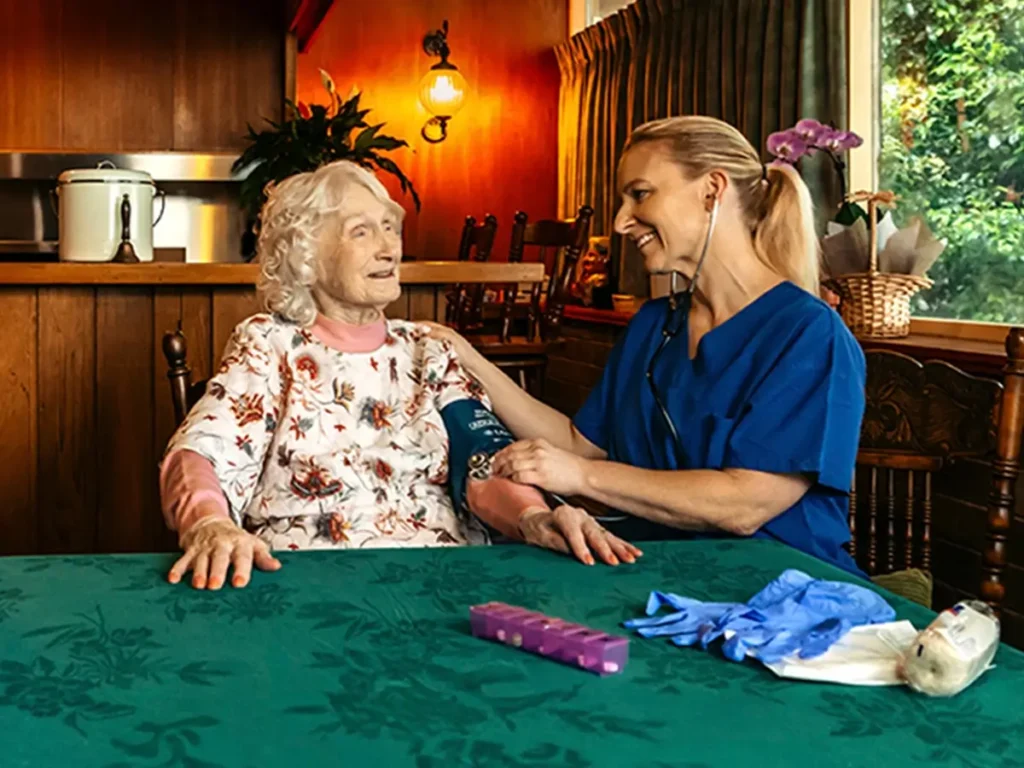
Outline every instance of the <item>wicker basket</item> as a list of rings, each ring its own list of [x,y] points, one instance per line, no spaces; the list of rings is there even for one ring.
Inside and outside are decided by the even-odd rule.
[[[872,271],[867,273],[843,275],[826,281],[826,286],[840,297],[839,311],[842,319],[857,338],[901,338],[910,334],[910,298],[920,290],[931,287],[933,283],[930,279],[919,276]]]
[[[910,332],[910,300],[918,291],[931,287],[934,282],[926,277],[906,274],[882,273],[877,270],[877,199],[873,196],[867,198],[870,233],[869,238],[869,271],[865,273],[846,274],[827,279],[824,284],[840,297],[839,313],[856,338],[905,338]]]

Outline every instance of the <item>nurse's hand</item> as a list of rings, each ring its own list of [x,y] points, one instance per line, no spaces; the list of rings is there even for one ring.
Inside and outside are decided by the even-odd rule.
[[[436,340],[450,342],[462,366],[471,373],[475,373],[475,369],[481,357],[480,353],[473,347],[471,343],[455,330],[445,325],[430,321],[417,321],[417,324],[426,327],[429,331],[429,336]]]
[[[211,516],[198,521],[181,536],[181,543],[184,553],[172,567],[168,575],[168,581],[176,585],[189,570],[193,571],[192,586],[198,589],[220,589],[226,581],[229,566],[233,566],[234,572],[232,582],[233,587],[245,587],[249,582],[253,565],[264,571],[277,571],[282,564],[272,555],[268,546],[264,541],[240,528],[232,521],[219,516]]]
[[[589,461],[572,453],[555,447],[543,439],[519,441],[503,449],[495,455],[492,461],[492,473],[526,485],[532,485],[550,492],[566,496],[585,495],[586,477]]]
[[[526,543],[573,555],[584,564],[593,565],[595,561],[593,553],[604,563],[615,566],[621,562],[632,563],[643,554],[639,549],[609,532],[583,510],[569,505],[561,505],[553,511],[547,509],[535,507],[524,512],[519,519],[519,531]]]

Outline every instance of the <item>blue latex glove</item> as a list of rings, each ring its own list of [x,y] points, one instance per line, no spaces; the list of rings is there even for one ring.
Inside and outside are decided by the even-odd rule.
[[[649,618],[641,618],[628,620],[623,623],[625,627],[635,629],[639,635],[645,637],[670,636],[673,642],[679,645],[693,645],[699,638],[700,632],[713,630],[716,620],[731,609],[743,608],[743,604],[727,603],[708,603],[670,593],[652,592],[647,602],[646,613]],[[658,615],[658,611],[665,606],[674,609],[672,613]]]
[[[720,637],[728,635],[723,645],[724,656],[738,662],[749,655],[771,664],[796,652],[802,659],[822,655],[853,626],[891,621],[896,613],[881,597],[867,589],[853,584],[813,579],[801,571],[787,570],[744,604],[726,604],[706,603],[677,595],[653,592],[647,604],[648,619],[636,619],[623,623],[627,628],[636,628],[643,637],[670,635],[674,644],[686,646],[698,643],[704,648]],[[653,616],[665,604],[676,611],[666,616]]]

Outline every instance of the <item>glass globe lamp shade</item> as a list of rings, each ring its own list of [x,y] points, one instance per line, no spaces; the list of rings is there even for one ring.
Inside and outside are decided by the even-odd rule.
[[[466,80],[458,70],[450,64],[444,65],[439,64],[429,70],[421,81],[419,89],[419,98],[425,109],[438,118],[451,118],[460,110],[464,102],[467,86]]]

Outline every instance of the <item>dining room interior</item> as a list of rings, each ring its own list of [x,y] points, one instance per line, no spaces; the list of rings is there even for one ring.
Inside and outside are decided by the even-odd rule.
[[[992,607],[1005,644],[1024,649],[1024,81],[1024,2],[926,0],[392,0],[170,0],[154,3],[0,0],[0,500],[0,656],[17,656],[3,625],[30,611],[32,570],[95,582],[118,578],[101,563],[108,554],[173,558],[182,546],[161,510],[161,467],[169,442],[229,363],[239,330],[261,307],[261,209],[284,180],[346,159],[372,171],[402,210],[400,296],[386,305],[386,318],[446,325],[526,392],[569,420],[591,405],[636,316],[676,295],[675,275],[647,273],[642,241],[623,234],[623,152],[637,127],[668,117],[704,114],[736,128],[759,156],[765,187],[795,168],[813,200],[820,280],[813,292],[864,353],[863,409],[852,479],[841,496],[850,538],[843,548],[872,588],[903,602],[922,629],[936,612],[972,599]],[[642,612],[646,592],[760,588],[743,574],[791,567],[773,553],[764,567],[738,549],[697,550],[652,543],[645,560],[669,552],[684,583],[670,582],[672,567],[630,582],[638,604],[586,614],[605,629]],[[464,610],[439,584],[447,565],[396,551],[393,571],[380,559],[366,593],[415,582],[432,610]],[[472,554],[451,573],[514,600],[513,561]],[[599,754],[578,762],[548,733],[551,751],[521,765],[604,765]],[[169,595],[158,610],[172,623],[221,608],[190,608]],[[636,723],[617,730],[611,717],[596,728],[625,750]],[[561,555],[553,571],[576,591],[589,589]],[[325,617],[321,626],[368,627],[378,619]],[[623,597],[618,581],[592,588],[608,606]],[[601,521],[616,505],[571,498]],[[149,765],[115,737],[112,757]],[[575,600],[556,590],[549,610],[572,610]],[[109,728],[119,715],[97,704],[93,716]],[[310,718],[348,717],[309,705]],[[237,764],[214,750],[202,764]],[[337,567],[338,581],[371,578]],[[1014,655],[1004,674],[1021,675],[1024,666]],[[534,577],[548,562],[531,552]],[[999,744],[986,759],[1011,759]],[[334,405],[346,405],[335,381]]]

